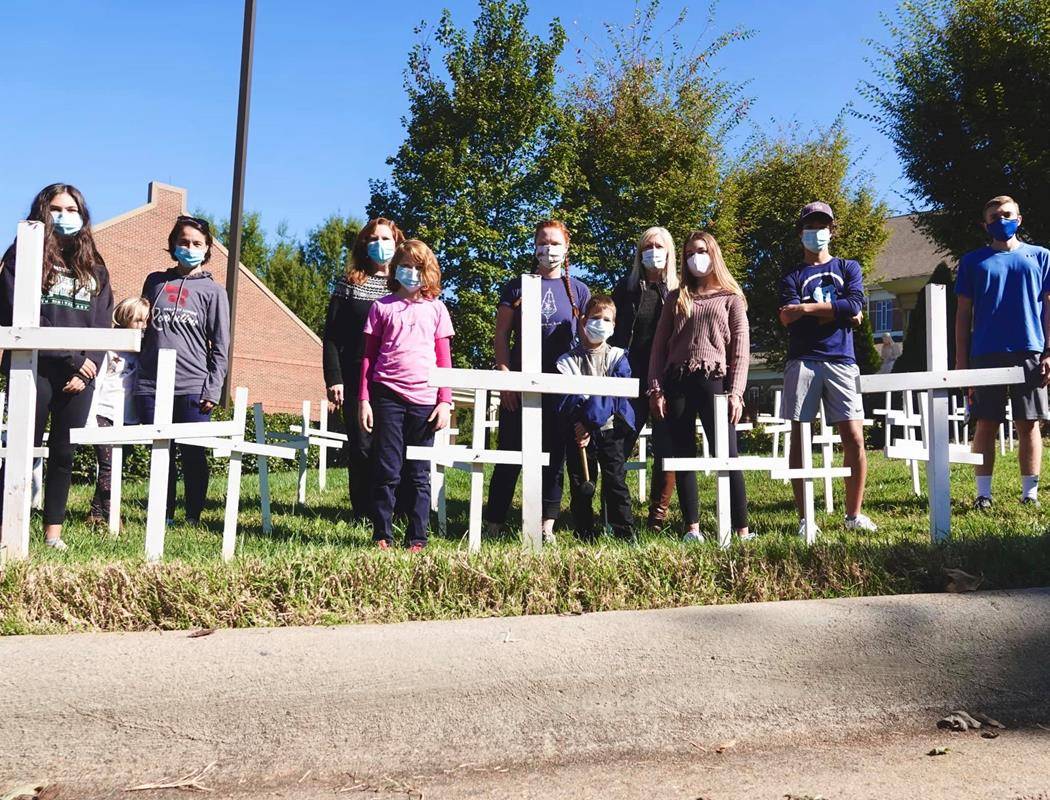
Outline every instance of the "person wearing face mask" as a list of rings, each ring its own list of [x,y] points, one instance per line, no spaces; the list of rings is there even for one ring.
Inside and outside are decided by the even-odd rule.
[[[46,187],[36,195],[27,218],[44,224],[44,257],[40,306],[41,324],[46,326],[108,328],[113,310],[113,298],[108,270],[94,242],[89,213],[82,194],[72,185],[56,183]],[[46,424],[50,419],[49,454],[44,492],[44,529],[46,545],[61,550],[67,549],[61,537],[72,476],[74,449],[69,440],[69,429],[83,427],[88,417],[93,395],[92,387],[105,352],[70,350],[66,351],[42,351],[38,354],[36,386],[35,446],[41,446]],[[14,242],[3,255],[0,273],[0,324],[10,326],[12,319],[16,269],[16,248]],[[5,352],[1,367],[6,376],[10,367],[10,356]]]
[[[162,349],[174,349],[177,353],[173,418],[176,423],[209,421],[213,409],[219,402],[229,363],[230,311],[226,292],[203,267],[210,260],[213,238],[209,223],[205,220],[189,216],[179,216],[169,234],[166,251],[176,265],[164,271],[153,272],[146,277],[141,294],[150,304],[150,317],[144,336],[139,369],[134,392],[139,418],[147,425],[154,419],[158,353]],[[186,445],[174,445],[169,449],[172,465],[170,470],[166,514],[169,524],[173,524],[176,495],[176,450],[181,458],[185,486],[185,517],[188,524],[198,524],[205,504],[209,475],[206,450]]]
[[[448,426],[451,406],[451,389],[430,387],[429,377],[432,367],[451,367],[450,345],[454,330],[446,307],[440,299],[441,275],[437,260],[430,248],[420,240],[409,239],[398,247],[391,261],[388,287],[393,293],[372,304],[364,328],[366,342],[361,365],[358,410],[360,428],[373,436],[372,471],[374,498],[372,506],[373,540],[380,549],[389,549],[393,543],[392,523],[396,501],[404,507],[407,519],[404,541],[410,552],[419,552],[427,545],[430,504],[429,462],[405,459],[407,446],[432,446],[435,432]]]
[[[800,423],[813,421],[823,400],[827,423],[834,424],[842,440],[845,466],[851,468],[851,475],[845,479],[845,525],[848,530],[876,532],[877,526],[862,510],[867,468],[863,429],[864,408],[857,384],[859,370],[854,353],[853,330],[861,323],[864,298],[862,271],[858,262],[831,256],[829,247],[837,229],[831,206],[820,201],[810,203],[801,210],[796,228],[803,250],[803,264],[784,270],[781,279],[781,306],[778,317],[788,331],[788,359],[785,367],[781,417],[793,421],[790,461],[793,468],[801,467]],[[792,480],[795,503],[800,518],[798,535],[805,536],[803,480]]]
[[[567,453],[566,461],[570,482],[571,505],[577,536],[586,542],[596,538],[592,497],[579,490],[589,476],[598,476],[597,467],[601,468],[601,497],[609,523],[615,536],[626,541],[636,542],[632,505],[626,482],[625,464],[627,456],[624,440],[635,435],[637,425],[633,405],[628,399],[588,395],[571,394],[560,397],[557,413],[566,429],[564,439],[574,443],[579,452]],[[633,376],[625,349],[607,344],[616,327],[617,308],[609,296],[595,295],[589,299],[579,323],[579,343],[556,361],[556,369],[563,374],[628,378]],[[585,457],[589,468],[585,476],[582,461]]]
[[[619,320],[609,344],[626,349],[632,373],[642,387],[648,386],[648,371],[653,339],[668,293],[679,287],[675,247],[670,234],[664,227],[651,227],[644,231],[637,243],[632,269],[628,275],[618,281],[612,293]],[[675,487],[675,473],[662,470],[662,459],[671,452],[665,421],[653,418],[651,422],[654,460],[651,476],[647,525],[651,528],[661,528],[666,520],[669,503]],[[644,395],[632,401],[637,426],[624,437],[625,457],[629,460],[637,441],[637,434],[650,418],[648,398]]]
[[[1046,386],[1050,380],[1050,323],[1045,312],[1050,293],[1050,250],[1021,241],[1017,236],[1022,220],[1018,202],[1005,194],[991,199],[984,205],[982,227],[992,243],[961,257],[955,288],[958,300],[955,332],[957,369],[1022,366],[1026,380],[1022,385],[976,387],[972,392],[971,415],[976,421],[972,451],[984,455],[983,464],[975,466],[976,486],[975,510],[986,510],[992,507],[992,482],[998,426],[1005,420],[1006,403],[1011,401],[1015,425],[1018,430],[1022,504],[1038,507],[1038,488],[1042,455],[1040,421],[1050,419]]]
[[[364,328],[370,310],[375,302],[388,294],[388,267],[396,249],[404,240],[404,234],[393,221],[385,218],[375,218],[363,226],[356,237],[347,261],[346,275],[337,282],[330,297],[323,335],[323,367],[328,399],[335,408],[342,410],[349,448],[348,481],[353,520],[362,522],[371,520],[373,494],[371,472],[372,435],[358,425],[357,402],[362,359],[366,338]]]
[[[534,236],[535,271],[541,276],[541,334],[542,366],[544,372],[555,372],[557,359],[573,347],[576,337],[576,322],[590,297],[588,287],[568,274],[570,235],[563,222],[545,219],[536,225]],[[542,472],[543,540],[549,544],[555,541],[553,528],[560,511],[563,489],[566,444],[557,414],[558,396],[544,394],[542,402],[542,445],[550,460]],[[521,370],[520,326],[521,277],[510,280],[502,289],[495,323],[494,346],[496,368],[502,370]],[[521,466],[500,464],[493,469],[484,516],[489,535],[497,535],[506,520]],[[522,426],[519,394],[512,392],[500,392],[498,449],[521,450]]]
[[[655,419],[667,419],[672,457],[695,457],[697,449],[696,422],[698,415],[710,442],[715,436],[714,395],[727,394],[731,426],[740,421],[750,357],[750,342],[746,303],[741,288],[726,267],[718,243],[709,232],[693,232],[683,244],[682,280],[679,289],[669,295],[660,318],[650,354],[648,399]],[[685,530],[684,541],[703,541],[699,528],[699,510],[696,473],[680,472],[677,477],[677,491]],[[733,472],[730,478],[731,521],[738,536],[744,540],[753,538],[748,525],[746,496],[742,472]],[[730,429],[729,456],[737,455],[736,429]]]

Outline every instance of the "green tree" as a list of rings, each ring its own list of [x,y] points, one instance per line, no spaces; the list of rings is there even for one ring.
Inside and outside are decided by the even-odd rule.
[[[324,275],[303,261],[301,247],[285,233],[284,226],[279,226],[277,243],[270,250],[262,277],[267,286],[295,314],[318,335],[322,335],[330,290]]]
[[[389,181],[372,181],[368,216],[389,216],[409,233],[426,241],[436,253],[459,335],[454,338],[454,360],[460,366],[484,366],[491,362],[492,333],[499,288],[506,279],[529,269],[533,223],[549,214],[559,196],[569,154],[559,138],[558,106],[555,95],[556,62],[566,40],[559,20],[550,21],[546,38],[531,34],[526,27],[527,5],[523,0],[482,0],[472,32],[455,27],[450,12],[444,11],[433,33],[445,74],[433,64],[430,41],[421,41],[410,52],[404,81],[410,104],[405,141],[388,161],[393,175]]]
[[[637,8],[632,22],[620,29],[607,24],[610,52],[599,56],[570,90],[568,104],[577,176],[568,188],[563,203],[566,215],[578,228],[577,259],[582,255],[591,268],[591,284],[606,288],[628,270],[638,236],[646,228],[656,224],[668,228],[676,242],[709,222],[720,182],[724,156],[723,143],[733,126],[743,117],[749,101],[741,98],[739,88],[723,80],[711,63],[723,48],[752,34],[746,29],[733,29],[690,47],[683,44],[681,33],[695,30],[683,12],[667,31],[657,31],[660,1],[654,0]],[[713,19],[709,14],[704,30],[712,29]]]
[[[783,270],[801,263],[802,249],[795,227],[800,207],[816,199],[827,201],[834,209],[838,228],[831,246],[833,254],[859,261],[865,271],[870,269],[887,236],[884,226],[887,208],[876,200],[868,183],[849,176],[848,138],[839,127],[813,136],[771,140],[762,137],[752,142],[747,153],[726,177],[719,199],[713,230],[723,248],[728,265],[736,274],[748,299],[752,348],[766,353],[772,365],[782,365],[786,352],[786,331],[778,320],[780,276]]]
[[[344,275],[347,261],[355,239],[363,224],[360,220],[350,216],[344,217],[338,214],[332,214],[319,225],[309,231],[301,248],[301,259],[303,264],[318,274],[330,291],[338,279]]]
[[[874,340],[874,333],[870,317],[865,313],[862,323],[854,332],[854,347],[857,363],[861,374],[872,374],[878,372],[882,364],[882,358]]]
[[[914,201],[936,213],[920,215],[919,222],[937,242],[957,256],[987,241],[977,224],[984,201],[998,194],[1010,194],[1020,202],[1025,218],[1022,234],[1039,243],[1050,240],[1050,154],[1046,136],[1050,125],[1050,0],[909,0],[901,3],[897,16],[886,20],[891,41],[875,47],[876,80],[863,85],[862,92],[877,109],[871,117],[891,140],[914,190]]]

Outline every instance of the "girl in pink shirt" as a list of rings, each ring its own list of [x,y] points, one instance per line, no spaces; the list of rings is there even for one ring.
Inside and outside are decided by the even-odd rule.
[[[454,333],[447,309],[441,301],[440,268],[432,251],[423,241],[412,239],[400,244],[389,265],[388,287],[393,293],[373,303],[364,327],[365,343],[359,394],[359,422],[362,429],[373,434],[372,462],[374,494],[373,539],[382,550],[393,545],[392,520],[399,483],[406,482],[399,494],[408,513],[406,544],[413,553],[426,547],[430,502],[429,462],[405,460],[407,445],[432,446],[435,432],[448,426],[452,391],[428,386],[431,367],[451,367],[450,340]]]

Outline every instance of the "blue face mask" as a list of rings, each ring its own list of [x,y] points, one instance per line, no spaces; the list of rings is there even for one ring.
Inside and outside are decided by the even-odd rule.
[[[204,250],[194,249],[183,247],[176,247],[173,254],[179,263],[191,269],[198,267],[203,263],[206,253]]]
[[[807,251],[814,253],[819,253],[829,245],[831,238],[831,231],[826,228],[816,229],[803,229],[801,238],[803,245]]]
[[[1016,233],[1021,222],[1017,219],[1013,219],[1001,218],[986,225],[986,229],[989,235],[996,241],[1005,242],[1012,238]]]
[[[420,270],[411,267],[399,266],[395,272],[395,277],[398,282],[408,290],[414,290],[419,288],[422,282]]]
[[[383,265],[387,264],[393,256],[395,251],[395,246],[392,240],[377,240],[368,243],[367,250],[369,258],[375,263]]]
[[[51,218],[55,229],[63,236],[72,236],[79,232],[83,226],[82,218],[78,212],[55,211],[51,211]]]

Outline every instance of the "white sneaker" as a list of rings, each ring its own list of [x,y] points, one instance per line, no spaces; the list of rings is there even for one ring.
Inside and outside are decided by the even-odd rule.
[[[847,530],[858,530],[868,532],[876,532],[879,528],[869,517],[862,513],[859,513],[853,517],[846,516],[845,521],[845,526]]]
[[[543,531],[542,536],[542,543],[545,545],[552,546],[557,544],[557,540],[555,534],[552,532]]]
[[[49,540],[45,540],[46,546],[61,552],[67,551],[68,547],[64,541],[60,537],[59,539]]]
[[[757,538],[757,534],[753,531],[749,529],[747,533],[738,534],[738,539],[743,542],[753,541]]]
[[[686,532],[683,536],[682,543],[701,543],[705,541],[703,534],[698,531],[691,531]]]
[[[799,526],[797,532],[797,536],[805,541],[806,535],[806,523],[804,519],[799,521]],[[815,535],[820,536],[822,532],[818,527],[814,526],[815,528]]]

